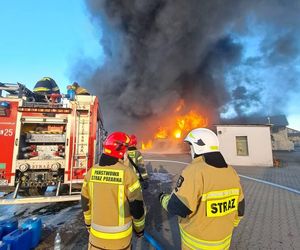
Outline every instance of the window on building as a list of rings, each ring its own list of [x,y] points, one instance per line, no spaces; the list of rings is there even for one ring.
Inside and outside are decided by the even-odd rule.
[[[236,136],[236,143],[237,155],[240,156],[247,156],[249,155],[248,148],[248,141],[247,136]]]

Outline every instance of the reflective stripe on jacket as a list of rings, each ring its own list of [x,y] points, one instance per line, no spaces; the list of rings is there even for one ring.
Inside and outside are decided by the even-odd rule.
[[[141,187],[136,175],[131,169],[119,162],[114,165],[102,167],[103,166],[95,166],[89,170],[85,177],[81,192],[84,216],[86,225],[90,225],[90,243],[95,246],[102,248],[115,249],[120,249],[128,247],[131,241],[133,227],[138,232],[144,229],[145,217],[145,213],[142,194]],[[131,213],[133,204],[140,204],[140,206],[136,206],[135,210],[138,210],[139,218],[135,215]]]

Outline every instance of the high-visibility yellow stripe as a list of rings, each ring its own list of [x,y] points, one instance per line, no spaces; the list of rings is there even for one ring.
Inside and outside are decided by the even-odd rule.
[[[189,244],[184,237],[181,237],[182,243],[184,244],[188,247],[193,250],[200,250],[198,248],[194,247],[192,246],[194,245]]]
[[[122,232],[116,233],[107,233],[96,231],[92,226],[90,230],[90,231],[95,237],[103,239],[114,239],[116,240],[124,238],[131,235],[132,233],[132,226],[130,226],[127,230]]]
[[[124,185],[119,185],[118,188],[118,199],[119,215],[119,226],[121,226],[125,224],[125,218],[124,201]]]
[[[88,184],[86,180],[84,180],[83,185],[83,187],[86,187],[87,185]]]
[[[92,182],[90,182],[88,183],[89,189],[90,204],[91,216],[91,220],[93,217],[93,207],[94,191],[94,183]]]
[[[210,241],[202,240],[198,239],[184,231],[180,224],[180,231],[182,240],[184,243],[186,245],[192,249],[208,249],[212,250],[229,249],[232,235],[231,234],[222,240],[216,241]]]
[[[91,214],[86,214],[84,211],[84,218],[87,220],[91,220]]]
[[[89,225],[91,224],[91,215],[89,210],[88,212],[84,212],[84,219],[86,224]]]
[[[144,226],[145,222],[145,216],[143,216],[143,219],[139,221],[134,220],[133,222],[136,227],[139,227]]]
[[[37,87],[33,89],[34,92],[45,91],[50,91],[50,89],[49,88],[41,87]]]
[[[97,232],[110,233],[118,233],[123,232],[130,228],[132,226],[132,222],[130,220],[127,224],[120,226],[105,226],[94,223],[91,223],[91,227],[93,227]]]
[[[144,157],[140,156],[136,159],[139,160],[144,159],[142,158]]]
[[[243,217],[239,217],[235,219],[234,222],[234,227],[237,227],[239,224],[242,218]]]
[[[54,87],[53,89],[52,87],[52,91],[58,91],[60,89],[58,87]]]
[[[213,150],[219,150],[219,147],[217,146],[210,146],[210,149]]]
[[[168,211],[167,208],[169,201],[171,197],[171,195],[164,195],[164,196],[161,203],[163,208],[167,211]]]
[[[135,183],[128,188],[130,192],[132,192],[141,187],[140,184],[139,180],[138,179]]]
[[[222,198],[229,197],[235,195],[239,195],[239,190],[238,188],[236,189],[221,190],[209,192],[202,195],[202,201],[206,201],[207,199],[218,198]]]
[[[135,156],[135,151],[128,151],[128,153],[129,157],[134,158]]]

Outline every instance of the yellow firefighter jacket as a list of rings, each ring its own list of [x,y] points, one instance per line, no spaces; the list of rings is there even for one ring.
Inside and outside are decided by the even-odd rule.
[[[84,181],[81,194],[82,196],[82,206],[84,213],[85,224],[90,227],[90,235],[89,240],[91,249],[97,248],[106,249],[127,249],[130,245],[132,234],[132,226],[136,232],[140,232],[144,229],[145,219],[145,213],[141,187],[136,175],[131,169],[118,161],[115,165],[107,166],[96,166],[91,168],[86,175]]]
[[[140,151],[136,149],[128,149],[127,154],[128,155],[127,158],[124,163],[126,165],[133,169],[133,170],[137,175],[139,178],[139,174],[138,174],[136,169],[128,158],[129,158],[129,156],[132,161],[138,168],[141,174],[143,179],[145,180],[149,178],[148,175],[147,171],[144,165],[144,162],[143,157]]]
[[[241,188],[239,177],[234,169],[230,166],[223,168],[218,168],[208,165],[201,156],[193,160],[191,164],[184,169],[177,183],[177,186],[171,195],[165,195],[162,200],[162,204],[165,209],[170,210],[179,209],[182,207],[190,212],[183,215],[187,217],[179,217],[179,226],[181,235],[182,249],[229,249],[234,226],[237,226],[241,217],[238,216],[238,210],[241,201],[244,205],[244,197],[242,187]],[[170,204],[170,200],[175,200],[174,205]],[[177,199],[178,203],[174,206]]]
[[[90,94],[87,89],[80,86],[76,88],[75,91],[76,95],[90,95]]]

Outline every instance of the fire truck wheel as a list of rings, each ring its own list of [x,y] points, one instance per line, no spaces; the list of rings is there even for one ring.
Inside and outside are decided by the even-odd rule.
[[[27,196],[33,196],[44,195],[47,189],[47,187],[28,187],[30,188],[25,188],[24,191],[24,195]]]
[[[69,194],[69,188],[70,188],[69,184],[62,184],[60,188],[60,193],[61,195],[65,195]]]

